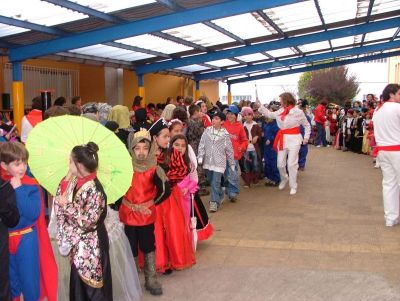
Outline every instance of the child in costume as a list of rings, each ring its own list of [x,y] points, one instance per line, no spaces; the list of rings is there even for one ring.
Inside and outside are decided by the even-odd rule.
[[[68,174],[61,182],[57,190],[54,203],[54,208],[57,221],[57,241],[61,255],[69,255],[71,264],[70,289],[70,300],[101,301],[113,301],[111,271],[109,253],[109,239],[104,221],[107,215],[106,196],[103,188],[96,175],[98,164],[98,147],[93,141],[87,144],[75,146],[71,152]]]
[[[132,148],[131,151],[133,168],[134,172],[131,186],[123,198],[119,213],[120,219],[125,225],[125,232],[129,240],[135,261],[138,262],[138,249],[140,248],[144,255],[145,288],[153,295],[162,295],[162,288],[157,279],[155,264],[155,246],[154,225],[156,218],[156,213],[155,206],[161,203],[170,194],[170,190],[165,173],[162,168],[157,165],[154,148],[151,144],[151,138],[149,132],[144,129],[135,133],[133,140],[130,144]]]
[[[42,192],[36,181],[25,174],[27,168],[28,152],[21,143],[15,142],[7,142],[1,145],[0,162],[1,160],[1,175],[4,181],[10,181],[15,191],[20,218],[18,224],[14,227],[9,229],[10,275],[10,279],[12,295],[14,300],[19,300],[21,293],[25,301],[37,301],[46,298],[50,301],[56,301],[57,289],[57,269],[46,228],[46,224],[44,214],[44,202],[41,194]]]
[[[242,124],[238,119],[241,115],[239,115],[239,110],[237,106],[231,104],[227,111],[226,118],[227,120],[223,123],[223,127],[226,129],[230,136],[231,142],[233,148],[235,164],[235,169],[226,168],[224,175],[225,181],[225,185],[229,200],[232,202],[236,202],[240,190],[238,174],[239,172],[239,162],[244,155],[247,149],[248,142],[244,128]]]
[[[277,167],[277,152],[273,148],[275,138],[279,129],[278,124],[277,126],[276,120],[272,119],[267,119],[263,126],[263,136],[265,145],[264,146],[264,174],[266,182],[265,185],[268,186],[278,186],[280,181],[280,176],[279,171]],[[277,107],[274,107],[276,112]]]
[[[183,160],[182,154],[178,151],[168,152],[168,146],[170,139],[170,134],[167,123],[162,117],[150,128],[150,132],[157,147],[157,162],[166,172],[171,188],[171,194],[161,205],[156,207],[157,215],[155,225],[156,251],[156,262],[157,270],[165,273],[169,273],[174,269],[179,270],[190,267],[195,263],[195,257],[191,235],[190,226],[187,222],[182,204],[183,195],[181,189],[177,184],[190,172]]]
[[[9,241],[8,228],[15,227],[18,223],[20,218],[19,213],[16,202],[16,198],[15,193],[12,186],[9,182],[4,180],[0,178],[0,260],[1,264],[0,275],[0,281],[1,285],[0,294],[0,300],[8,301],[12,300],[10,284],[9,277]]]
[[[258,184],[260,177],[260,167],[262,163],[260,147],[259,146],[259,141],[262,137],[262,130],[258,124],[253,120],[254,114],[253,110],[249,107],[243,107],[241,113],[245,121],[243,125],[248,140],[248,144],[247,149],[244,156],[244,170],[242,173],[242,177],[245,183],[245,187],[250,187],[251,184]]]

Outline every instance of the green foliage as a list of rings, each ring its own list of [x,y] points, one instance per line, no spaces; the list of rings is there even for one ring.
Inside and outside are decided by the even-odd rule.
[[[322,99],[326,97],[329,101],[342,105],[347,101],[353,99],[359,91],[359,85],[356,76],[348,74],[348,68],[344,66],[334,68],[329,68],[303,73],[300,78],[298,84],[298,89],[300,98],[307,98],[311,105],[315,105]]]

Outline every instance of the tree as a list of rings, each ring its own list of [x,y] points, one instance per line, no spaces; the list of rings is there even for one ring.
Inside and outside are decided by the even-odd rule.
[[[359,85],[356,76],[348,74],[348,68],[344,66],[324,69],[304,73],[300,78],[298,85],[300,97],[304,97],[309,99],[310,103],[314,104],[325,97],[330,101],[340,105],[344,105],[346,101],[353,99],[359,91]]]

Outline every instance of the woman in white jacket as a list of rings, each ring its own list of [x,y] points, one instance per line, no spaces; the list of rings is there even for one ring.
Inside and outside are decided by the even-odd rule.
[[[301,144],[307,144],[310,136],[311,128],[303,111],[296,106],[295,107],[296,101],[293,95],[290,93],[285,92],[280,95],[280,100],[282,107],[277,111],[271,112],[259,103],[260,107],[258,111],[266,117],[272,119],[276,119],[277,124],[280,129],[277,134],[274,143],[274,149],[278,152],[277,165],[280,175],[281,181],[279,185],[280,190],[284,189],[289,180],[290,192],[291,196],[297,193],[297,188],[298,156]],[[300,126],[303,126],[305,130],[305,134],[303,139],[300,130]],[[286,171],[286,164],[287,165],[288,175]]]

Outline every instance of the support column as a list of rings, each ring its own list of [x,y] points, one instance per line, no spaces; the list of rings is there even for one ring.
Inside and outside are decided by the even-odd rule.
[[[231,105],[232,103],[232,99],[231,86],[232,85],[228,84],[228,96],[227,94],[228,101],[228,105]]]
[[[196,87],[195,94],[195,101],[199,100],[200,96],[201,96],[200,89],[200,81],[195,81],[195,89]]]
[[[24,95],[22,77],[22,62],[12,62],[13,73],[12,92],[13,114],[13,118],[14,122],[17,126],[20,133],[21,131],[21,121],[24,115]]]
[[[143,74],[139,74],[137,75],[138,79],[138,95],[142,97],[141,106],[144,107],[145,107],[146,103],[145,98],[145,93],[144,80],[144,76]]]

